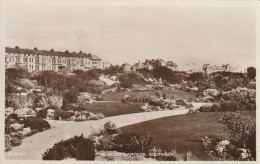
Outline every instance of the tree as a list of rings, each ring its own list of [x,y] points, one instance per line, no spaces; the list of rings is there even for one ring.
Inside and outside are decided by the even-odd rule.
[[[247,75],[250,80],[255,79],[256,75],[256,68],[252,67],[248,67],[247,70]]]
[[[205,79],[205,77],[204,77],[202,72],[194,72],[190,74],[189,79],[193,82],[200,81],[204,81]]]

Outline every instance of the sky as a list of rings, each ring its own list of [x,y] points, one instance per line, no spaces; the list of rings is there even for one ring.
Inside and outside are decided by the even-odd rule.
[[[34,48],[50,50],[51,49],[62,51],[81,51],[97,55],[104,60],[113,64],[134,63],[148,59],[154,59],[161,58],[165,60],[171,60],[177,64],[179,69],[186,69],[192,65],[192,67],[200,67],[204,64],[218,65],[229,64],[234,68],[245,69],[250,66],[256,66],[256,14],[254,8],[246,7],[202,7],[198,6],[194,7],[158,6],[144,6],[140,5],[132,6],[101,5],[97,6],[57,5],[33,5],[28,3],[25,5],[9,5],[5,7],[5,38],[6,46],[13,47],[17,45],[22,48]]]

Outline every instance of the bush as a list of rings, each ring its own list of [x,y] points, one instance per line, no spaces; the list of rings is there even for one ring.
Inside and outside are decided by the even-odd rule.
[[[110,135],[106,134],[101,138],[99,140],[97,145],[97,149],[98,151],[102,150],[115,151],[129,153],[141,153],[148,152],[148,151],[150,148],[152,141],[152,139],[150,133],[145,134],[141,134],[124,132],[116,135]]]
[[[27,108],[31,108],[33,106],[34,100],[32,96],[28,95],[27,96],[21,95],[9,94],[8,96],[7,94],[5,105],[11,107],[15,108],[13,109]]]
[[[176,104],[179,105],[186,105],[185,101],[180,99],[181,100],[176,100]]]
[[[223,114],[219,121],[219,122],[224,124],[226,128],[225,127],[224,133],[225,131],[226,136],[215,136],[202,138],[204,148],[205,148],[207,153],[209,154],[212,159],[210,160],[255,160],[256,158],[256,124],[253,118],[249,116],[245,116],[240,113],[236,112],[237,113],[228,113],[230,112]],[[248,149],[252,152],[242,155],[238,153],[238,150],[247,151],[248,153]],[[242,153],[241,151],[239,152]]]
[[[219,121],[219,122],[224,124],[226,127],[229,134],[229,138],[234,142],[235,142],[236,146],[240,148],[244,148],[248,147],[246,144],[246,142],[250,136],[256,132],[256,124],[254,120],[252,118],[244,116],[240,113],[227,113],[223,115]]]
[[[39,111],[36,116],[37,117],[45,119],[47,115],[47,110],[49,109],[43,109]]]
[[[68,112],[61,110],[55,110],[54,113],[54,118],[55,120],[59,120],[61,117],[61,120],[67,120],[73,116],[75,114],[72,112]]]
[[[240,105],[239,107],[239,103],[232,101],[227,101],[220,104],[220,111],[236,111],[241,110]]]
[[[211,105],[213,106],[202,106],[198,109],[200,113],[201,112],[216,112],[220,111],[220,105],[216,104]]]
[[[205,79],[205,77],[203,73],[201,72],[193,72],[195,73],[191,73],[189,77],[189,80],[193,82],[202,81],[206,80]]]
[[[114,146],[113,150],[120,152],[131,153],[135,153],[137,152],[142,153],[148,150],[149,149],[152,142],[152,138],[150,133],[149,133],[142,135],[142,134],[123,132],[125,133],[121,133],[114,138],[113,142]]]
[[[82,133],[82,135],[80,136],[76,136],[67,140],[58,142],[51,148],[44,152],[42,159],[45,160],[62,160],[68,158],[74,158],[77,160],[94,160],[95,156],[95,149],[93,141],[89,139],[84,138]]]
[[[50,128],[50,124],[48,122],[37,117],[32,116],[30,117],[26,117],[23,121],[22,119],[21,124],[24,124],[25,129],[26,127],[30,127],[32,129],[30,130],[42,131]]]
[[[50,95],[45,95],[40,98],[39,101],[38,105],[42,107],[53,106],[55,106],[59,108],[62,106],[63,101],[63,97],[61,95],[57,95],[54,94]]]
[[[62,110],[67,111],[72,110],[76,107],[72,104],[63,104],[62,109]]]
[[[109,121],[108,122],[104,124],[104,132],[107,134],[111,135],[112,134],[116,134],[117,132],[116,125],[113,123]]]
[[[56,106],[49,106],[39,111],[36,116],[37,117],[45,119],[46,118],[48,109],[59,110],[60,108]]]

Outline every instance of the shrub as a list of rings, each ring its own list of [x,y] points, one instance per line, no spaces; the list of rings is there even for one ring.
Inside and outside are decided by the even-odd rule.
[[[108,122],[104,124],[104,132],[110,135],[112,134],[116,134],[117,132],[116,125],[113,123],[109,121]]]
[[[223,115],[219,121],[219,122],[224,124],[226,127],[228,131],[230,140],[231,140],[236,143],[236,145],[240,148],[247,148],[246,141],[251,135],[255,133],[256,129],[256,125],[254,119],[244,116],[240,113],[227,113]]]
[[[180,99],[181,100],[176,100],[176,104],[179,105],[186,105],[185,101]]]
[[[33,106],[33,101],[34,103],[33,97],[29,95],[25,96],[21,95],[9,94],[6,98],[6,104],[4,105],[11,107],[13,107],[15,109],[25,108],[29,108]]]
[[[205,79],[205,77],[202,72],[193,72],[195,73],[191,73],[189,77],[189,80],[193,82],[202,81],[206,80]]]
[[[37,117],[32,116],[30,117],[26,117],[23,121],[22,119],[21,123],[24,124],[25,129],[26,127],[30,127],[32,129],[30,130],[42,131],[50,128],[50,124],[48,122]]]
[[[205,105],[207,106],[202,106],[198,109],[200,113],[201,112],[216,112],[220,111],[220,105],[216,104],[211,105],[213,106],[209,106]]]
[[[63,104],[62,109],[62,110],[67,111],[72,110],[76,107],[72,104]]]
[[[103,135],[103,137],[99,139],[97,146],[96,146],[98,151],[102,150],[115,151],[129,153],[141,153],[148,152],[149,149],[152,142],[151,134],[149,133],[145,134],[141,134],[124,132],[116,135],[109,135],[107,134]]]
[[[236,102],[231,101],[227,101],[220,104],[220,110],[223,111],[237,111],[241,109],[238,103]]]
[[[28,79],[20,79],[20,85],[25,88],[27,89],[31,89],[35,88],[35,84]]]
[[[54,94],[52,95],[43,95],[40,99],[38,105],[43,107],[52,106],[56,106],[60,108],[62,105],[63,101],[63,97],[59,95],[54,95]]]
[[[95,149],[93,141],[89,139],[84,138],[82,133],[82,135],[80,136],[76,136],[67,140],[58,142],[51,148],[44,152],[42,159],[45,160],[62,160],[68,158],[74,158],[77,160],[94,160],[95,156]]]
[[[219,122],[224,124],[226,128],[225,127],[226,136],[215,136],[202,138],[203,144],[204,147],[211,158],[211,160],[228,160],[226,159],[235,160],[255,160],[256,154],[256,124],[253,118],[249,116],[244,116],[240,113],[236,112],[237,113],[228,113],[230,112],[223,114],[219,121]],[[241,154],[238,154],[237,150],[242,150],[240,149],[247,150],[248,149],[252,152],[241,156]]]
[[[74,111],[86,111],[86,108],[82,107],[75,107],[71,109]]]
[[[140,134],[124,132],[125,133],[118,133],[120,134],[114,137],[113,143],[114,145],[113,150],[120,152],[131,153],[142,152],[148,151],[152,142],[152,138],[150,133],[144,134]]]
[[[72,112],[68,112],[61,110],[55,110],[54,113],[54,118],[55,120],[59,120],[61,117],[61,120],[67,120],[73,116],[75,114]]]
[[[68,91],[64,92],[63,97],[63,106],[64,104],[73,103],[77,103],[78,98],[77,100],[77,98],[79,94],[79,91],[76,89],[71,89]]]

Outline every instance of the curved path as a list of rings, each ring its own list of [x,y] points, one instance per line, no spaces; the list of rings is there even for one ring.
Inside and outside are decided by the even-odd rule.
[[[110,121],[116,124],[118,128],[120,127],[129,125],[145,121],[169,116],[185,114],[188,113],[189,109],[182,109],[180,110],[159,111],[151,112],[146,112],[129,114],[109,117],[103,118],[105,119],[87,121],[81,122],[69,122],[63,121],[58,123],[51,129],[35,134],[24,139],[21,145],[13,148],[13,150],[5,153],[6,159],[15,160],[41,160],[43,154],[47,149],[51,148],[54,144],[58,142],[72,137],[76,135],[81,135],[82,133],[86,137],[90,135],[93,130],[96,131],[102,128],[104,124],[108,121]],[[56,122],[51,122],[54,123]]]

